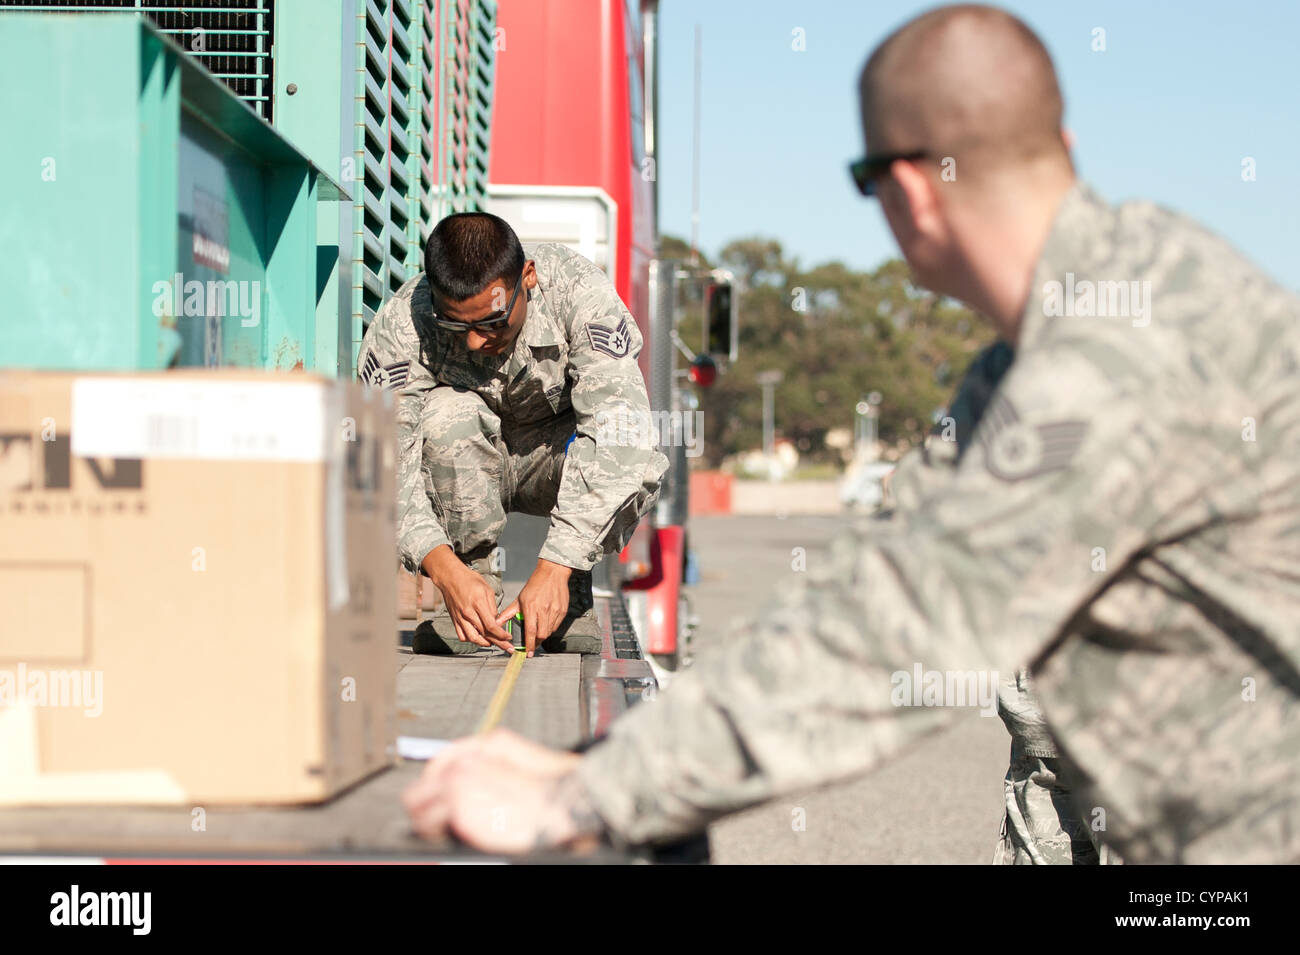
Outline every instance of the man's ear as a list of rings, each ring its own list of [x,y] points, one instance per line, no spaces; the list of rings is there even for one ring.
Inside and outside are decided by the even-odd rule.
[[[933,183],[915,163],[904,160],[896,160],[891,166],[891,176],[906,202],[905,214],[909,219],[913,230],[919,235],[935,239],[946,231],[941,213],[939,197]]]
[[[523,281],[526,290],[532,290],[537,286],[538,280],[535,268],[535,260],[528,260],[525,265],[523,273]]]

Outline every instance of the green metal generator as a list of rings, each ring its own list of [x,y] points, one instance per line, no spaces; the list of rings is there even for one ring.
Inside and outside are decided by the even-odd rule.
[[[0,225],[0,366],[77,370],[148,369],[195,365],[309,369],[332,375],[351,375],[362,334],[381,302],[421,268],[422,242],[432,224],[449,212],[481,208],[486,190],[496,5],[489,0],[220,0],[183,4],[114,0],[94,3],[0,1],[0,118],[11,132],[0,166],[13,188]]]

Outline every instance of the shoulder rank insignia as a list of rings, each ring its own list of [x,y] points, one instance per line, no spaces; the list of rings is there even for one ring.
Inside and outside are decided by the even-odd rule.
[[[360,377],[362,381],[371,386],[385,390],[394,391],[399,389],[405,385],[409,372],[409,361],[401,361],[382,366],[378,362],[374,352],[370,352],[362,366]]]
[[[990,404],[982,440],[987,468],[994,477],[1007,482],[1013,482],[1064,469],[1069,466],[1088,431],[1088,422],[1079,420],[1065,420],[1040,424],[1032,424],[1021,421],[1012,404],[1005,396],[997,395]]]
[[[631,346],[631,335],[627,319],[623,317],[617,327],[612,329],[605,325],[590,321],[585,328],[593,348],[615,358],[621,358],[627,355]]]

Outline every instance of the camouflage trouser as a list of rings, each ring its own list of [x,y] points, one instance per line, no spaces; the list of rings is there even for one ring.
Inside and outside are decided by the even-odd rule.
[[[455,552],[466,560],[486,555],[496,546],[509,512],[547,517],[555,506],[566,457],[567,444],[576,431],[573,410],[523,426],[502,420],[476,392],[440,385],[429,391],[423,408],[421,426],[423,438],[422,467],[425,490]],[[617,512],[601,544],[606,554],[622,549],[637,523],[653,503],[654,496],[644,493]]]
[[[1059,759],[1028,756],[1013,738],[1009,768],[1004,781],[1006,806],[1000,841],[994,856],[994,864],[1041,864],[1076,865],[1115,864],[1120,860],[1098,843],[1070,789],[1059,781]]]

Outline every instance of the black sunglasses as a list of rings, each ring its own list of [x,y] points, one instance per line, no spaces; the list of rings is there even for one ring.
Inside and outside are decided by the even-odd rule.
[[[887,174],[894,161],[914,161],[929,158],[929,153],[925,151],[912,151],[910,152],[881,154],[873,156],[869,155],[849,164],[849,170],[856,187],[863,196],[872,197],[877,195],[876,180]]]
[[[494,312],[483,318],[472,323],[462,322],[440,318],[435,311],[433,318],[435,323],[439,328],[458,333],[465,333],[472,329],[481,332],[494,332],[504,329],[509,323],[520,290],[523,285],[523,271],[521,271],[511,295],[504,309]]]

